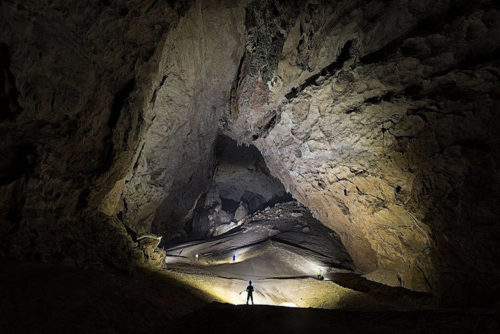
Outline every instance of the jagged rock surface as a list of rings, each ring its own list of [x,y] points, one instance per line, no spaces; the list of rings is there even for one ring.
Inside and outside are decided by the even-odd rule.
[[[227,130],[228,134],[255,144],[263,154],[273,175],[278,176],[290,192],[313,212],[320,221],[338,232],[358,267],[367,272],[371,279],[420,291],[430,291],[448,298],[464,301],[471,297],[479,300],[487,296],[476,293],[494,284],[492,277],[498,277],[498,270],[494,264],[498,251],[493,231],[497,231],[499,175],[498,128],[498,60],[499,12],[486,1],[473,3],[441,1],[371,2],[365,5],[355,1],[339,2],[328,5],[305,4],[300,14],[281,17],[286,23],[276,35],[280,40],[286,35],[280,57],[271,57],[277,62],[256,73],[250,71],[259,62],[253,57],[246,57],[241,67],[240,79],[235,85]],[[267,45],[254,42],[254,25],[247,23],[247,55],[273,53]],[[258,28],[272,34],[272,22]],[[269,1],[258,7],[267,14]],[[463,293],[468,287],[474,287],[470,293]]]
[[[163,46],[163,36],[174,27],[186,10],[186,3],[173,6],[155,1],[144,1],[139,5],[130,1],[109,2],[93,1],[83,3],[67,1],[6,1],[1,3],[1,21],[0,44],[2,81],[1,148],[2,153],[0,191],[0,237],[1,251],[4,255],[51,261],[63,260],[82,265],[100,263],[116,264],[119,269],[135,263],[140,252],[137,244],[117,218],[109,215],[114,211],[113,195],[120,192],[115,185],[131,170],[145,127],[144,107],[152,94],[151,77],[156,73]]]
[[[219,121],[229,102],[230,89],[243,51],[244,31],[242,19],[244,15],[243,7],[229,4],[218,6],[210,2],[198,2],[193,4],[181,21],[168,35],[164,44],[158,71],[154,81],[154,89],[146,113],[149,126],[142,139],[142,145],[133,169],[123,181],[122,187],[123,191],[116,191],[121,198],[115,210],[122,211],[126,221],[139,231],[152,231],[168,236],[181,229],[190,218],[195,205],[201,194],[208,190],[214,168],[214,151]]]

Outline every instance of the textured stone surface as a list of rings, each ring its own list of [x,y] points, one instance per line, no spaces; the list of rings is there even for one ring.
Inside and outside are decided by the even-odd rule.
[[[470,297],[482,299],[475,291],[493,285],[499,271],[494,264],[498,253],[495,234],[498,230],[498,139],[498,57],[499,13],[486,2],[471,3],[442,1],[372,2],[364,6],[352,1],[323,6],[308,4],[297,19],[285,17],[294,21],[286,36],[281,56],[272,80],[263,80],[261,73],[253,74],[249,70],[237,84],[227,129],[232,136],[254,143],[261,150],[272,173],[280,178],[292,194],[315,213],[318,219],[338,232],[358,267],[370,273],[367,277],[387,283],[464,300]],[[257,43],[246,48],[265,54],[268,50]],[[473,287],[471,292],[453,295],[467,286]],[[241,68],[252,68],[254,60],[250,59]],[[481,288],[473,283],[479,278]]]
[[[144,104],[150,97],[152,73],[156,73],[164,34],[174,26],[185,9],[180,3],[174,6],[153,1],[145,1],[139,6],[131,1],[109,2],[93,1],[82,3],[63,1],[6,1],[1,4],[2,112],[1,131],[2,173],[0,190],[1,248],[2,254],[46,260],[66,260],[76,263],[117,263],[119,267],[134,261],[134,254],[140,251],[118,219],[95,213],[99,210],[109,214],[112,210],[107,200],[103,201],[109,192],[121,193],[113,186],[130,170],[144,127]]]
[[[126,179],[122,195],[124,219],[136,229],[140,231],[152,231],[168,235],[180,229],[189,218],[194,205],[200,194],[208,190],[214,167],[214,148],[219,120],[228,104],[230,91],[243,49],[243,8],[235,6],[228,2],[217,5],[198,2],[192,6],[176,28],[168,34],[155,82],[155,88],[149,104],[146,119],[150,125],[142,140],[142,145],[134,169]]]

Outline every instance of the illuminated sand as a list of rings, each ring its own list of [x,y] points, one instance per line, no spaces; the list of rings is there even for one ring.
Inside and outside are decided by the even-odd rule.
[[[363,293],[338,285],[329,279],[334,273],[355,273],[350,258],[333,231],[326,228],[309,215],[307,210],[295,202],[280,204],[249,217],[241,225],[222,235],[206,239],[182,243],[167,249],[166,274],[212,296],[217,301],[238,304],[246,303],[246,287],[250,279],[255,286],[254,300],[256,304],[327,308],[366,308],[381,307],[374,298]],[[325,280],[318,280],[319,271]]]
[[[400,287],[393,287],[374,282],[356,271],[349,256],[335,233],[325,227],[311,216],[306,209],[294,201],[280,204],[249,216],[237,227],[221,235],[204,239],[177,243],[168,248],[164,272],[171,277],[183,282],[201,292],[208,294],[216,301],[238,304],[246,303],[245,289],[250,279],[255,285],[254,302],[258,304],[339,309],[377,309],[391,307],[412,309],[430,306],[430,295],[416,292]],[[319,271],[325,280],[318,280]]]
[[[254,297],[255,304],[322,308],[333,309],[363,309],[380,308],[381,304],[371,297],[363,293],[342,287],[331,281],[322,281],[312,278],[290,278],[286,279],[262,279],[252,280],[255,288]],[[213,276],[203,273],[189,273],[172,270],[165,270],[166,274],[212,296],[214,301],[229,303],[237,305],[246,303],[246,292],[241,293],[248,284],[247,280]]]

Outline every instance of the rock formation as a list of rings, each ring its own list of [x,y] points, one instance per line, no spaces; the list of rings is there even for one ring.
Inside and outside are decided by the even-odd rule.
[[[499,208],[494,199],[498,197],[498,176],[494,169],[498,164],[498,122],[494,115],[498,109],[498,11],[484,3],[448,2],[395,2],[385,3],[373,1],[363,6],[354,2],[340,2],[332,5],[306,4],[299,13],[283,10],[271,2],[263,2],[247,8],[247,49],[234,90],[227,130],[230,135],[255,144],[263,154],[272,174],[280,178],[292,195],[313,211],[324,224],[339,232],[357,267],[368,272],[369,278],[388,284],[440,294],[445,298],[465,300],[471,296],[480,298],[477,291],[495,284],[492,280],[498,273],[493,260],[498,254],[495,238],[490,232],[498,229],[496,218]],[[275,57],[274,50],[260,40],[263,35],[282,45],[281,56]],[[279,21],[258,21],[273,15],[275,9],[285,16]],[[458,296],[456,287],[463,286]]]
[[[338,233],[357,269],[372,281],[431,293],[445,305],[487,305],[496,302],[498,271],[499,161],[499,57],[500,13],[495,1],[408,0],[404,1],[270,1],[126,1],[31,1],[9,0],[1,3],[0,60],[0,152],[0,255],[9,257],[75,264],[81,266],[108,264],[120,269],[143,263],[158,264],[156,250],[142,246],[140,235],[153,232],[168,240],[184,229],[215,181],[228,173],[217,172],[216,141],[220,133],[244,145],[254,145],[260,152],[271,175],[279,179],[289,193],[312,212],[319,221]]]

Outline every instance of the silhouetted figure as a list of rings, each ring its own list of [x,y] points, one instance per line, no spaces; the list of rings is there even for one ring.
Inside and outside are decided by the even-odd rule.
[[[254,303],[253,296],[254,287],[252,285],[252,281],[249,281],[249,284],[247,288],[246,287],[247,295],[247,306],[249,303],[250,298],[253,306]]]
[[[234,254],[233,254],[232,258],[234,263],[235,259],[236,258]]]

